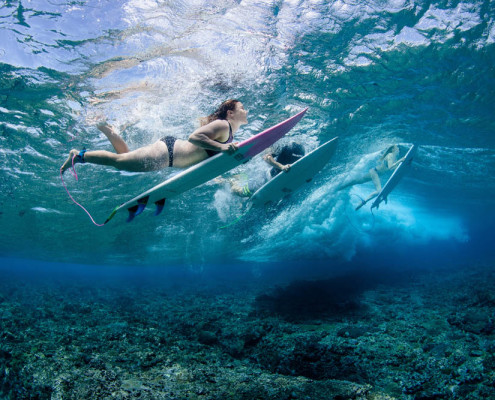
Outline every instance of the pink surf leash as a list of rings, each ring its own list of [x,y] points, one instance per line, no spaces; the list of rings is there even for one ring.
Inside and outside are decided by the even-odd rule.
[[[93,223],[97,226],[101,227],[105,225],[106,224],[99,224],[95,222],[95,221],[91,215],[87,210],[86,208],[76,201],[70,193],[64,181],[63,176],[62,170],[60,170],[60,176],[64,187],[68,195],[73,202],[85,211]],[[71,171],[76,180],[77,181],[78,181],[78,177],[75,169],[74,160],[77,155],[72,156],[72,171]]]

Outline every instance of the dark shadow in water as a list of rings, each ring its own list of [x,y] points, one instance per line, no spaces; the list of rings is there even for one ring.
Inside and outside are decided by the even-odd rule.
[[[382,268],[378,269],[362,271],[354,271],[343,275],[321,280],[296,280],[285,287],[277,288],[270,293],[260,294],[254,302],[255,313],[270,314],[276,314],[289,321],[316,319],[321,317],[340,316],[358,313],[364,308],[360,301],[360,297],[364,292],[375,288],[379,285],[399,285],[411,280],[411,272],[400,272]]]

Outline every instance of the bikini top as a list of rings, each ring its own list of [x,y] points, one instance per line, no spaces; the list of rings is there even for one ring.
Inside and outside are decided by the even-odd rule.
[[[229,125],[229,137],[225,142],[217,141],[218,143],[225,144],[233,142],[233,136],[232,129],[231,125],[229,121],[227,121]],[[219,153],[219,151],[209,149],[205,149],[205,150],[208,155],[208,157],[211,157]]]

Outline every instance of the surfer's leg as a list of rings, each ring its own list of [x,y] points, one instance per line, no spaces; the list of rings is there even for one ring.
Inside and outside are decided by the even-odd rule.
[[[369,170],[369,177],[370,175],[372,181],[375,186],[376,190],[372,193],[355,208],[355,210],[358,210],[375,197],[376,197],[381,190],[381,184],[378,173],[377,172],[375,168],[373,168]]]
[[[253,194],[250,190],[249,186],[247,183],[243,185],[238,182],[231,182],[233,181],[229,182],[231,186],[231,192],[241,197],[249,197]]]
[[[377,171],[376,168],[373,168],[369,170],[369,173],[371,177],[371,179],[375,187],[377,192],[380,192],[381,190],[381,182]]]
[[[355,209],[356,211],[363,207],[367,203],[378,195],[379,191],[374,191],[370,196],[369,195],[367,199],[362,201]]]
[[[117,154],[111,152],[100,150],[87,152],[84,158],[86,163],[111,166],[121,170],[132,172],[145,172],[157,170],[164,168],[168,166],[168,155],[167,146],[162,141],[158,141],[150,145],[145,146],[129,152]]]
[[[234,176],[226,180],[229,183],[231,192],[236,195],[242,197],[250,197],[254,193],[251,188],[251,184],[250,180],[246,174],[241,173]]]
[[[119,154],[130,152],[129,148],[125,142],[114,127],[105,122],[97,124],[97,128],[108,138],[115,150]]]
[[[83,157],[78,157],[79,153],[76,149],[71,150],[69,156],[61,168],[62,173],[72,165],[72,161],[74,158],[74,164],[81,162],[114,167],[118,169],[133,172],[145,172],[152,171],[164,168],[168,166],[168,154],[167,147],[162,141],[158,141],[150,145],[129,152],[118,154],[103,150],[90,151],[86,152]]]
[[[370,179],[369,175],[367,174],[364,176],[358,177],[354,179],[350,180],[346,180],[337,187],[336,190],[339,191],[357,184],[362,184],[369,181]]]

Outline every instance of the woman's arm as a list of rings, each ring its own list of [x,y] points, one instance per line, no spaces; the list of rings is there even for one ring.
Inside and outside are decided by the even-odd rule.
[[[290,169],[291,165],[292,164],[288,164],[284,165],[276,161],[271,154],[266,154],[263,158],[268,164],[282,171],[286,172]]]
[[[403,157],[399,160],[396,161],[396,162],[392,164],[392,168],[391,166],[390,169],[394,169],[398,167],[399,165],[399,164],[403,163],[406,158],[405,156]]]
[[[387,162],[389,170],[393,170],[397,168],[399,165],[400,164],[405,160],[405,156],[400,159],[394,162],[393,163],[393,158],[388,158]]]
[[[234,153],[238,149],[235,143],[219,143],[219,141],[227,141],[229,131],[228,122],[224,120],[216,120],[197,129],[189,136],[188,141],[197,146],[202,148],[219,152],[226,152],[230,154]]]

